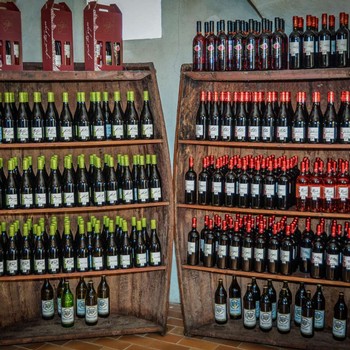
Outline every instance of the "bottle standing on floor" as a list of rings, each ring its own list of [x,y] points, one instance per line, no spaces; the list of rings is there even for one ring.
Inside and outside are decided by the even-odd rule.
[[[219,324],[223,324],[227,323],[228,319],[227,310],[227,293],[223,285],[223,280],[219,278],[217,289],[215,293],[215,301],[214,310],[215,322]]]
[[[87,291],[87,287],[83,277],[81,276],[78,284],[76,288],[76,316],[79,318],[84,318],[85,316],[85,303]]]
[[[90,326],[96,325],[98,321],[98,309],[97,294],[95,290],[93,285],[93,281],[89,280],[88,284],[85,303],[85,323]]]
[[[41,303],[42,309],[41,307],[42,313],[42,318],[45,320],[49,320],[53,319],[54,315],[55,308],[54,307],[54,296],[53,289],[48,279],[45,279],[44,283],[41,290]]]
[[[98,311],[98,316],[101,317],[105,318],[109,316],[110,312],[110,290],[108,284],[106,280],[106,276],[102,274],[100,283],[98,287],[97,295]]]
[[[241,293],[241,289],[237,281],[237,279],[235,275],[233,275],[231,284],[229,288],[229,314],[231,319],[241,319],[242,315],[242,310]]]
[[[308,338],[310,338],[314,336],[314,315],[315,311],[314,308],[314,304],[311,297],[311,291],[307,289],[306,293],[306,297],[303,303],[301,315],[301,319],[300,330],[302,336]]]
[[[251,283],[247,283],[247,289],[243,299],[243,321],[244,327],[248,329],[252,329],[255,328],[257,322],[256,313],[256,302],[252,291],[252,287]]]
[[[314,315],[314,330],[316,331],[320,331],[324,329],[325,325],[325,300],[324,296],[322,292],[322,286],[318,283],[316,291],[313,297],[313,302],[315,310]]]
[[[340,292],[338,300],[334,307],[332,330],[333,338],[336,340],[345,340],[347,335],[347,322],[348,310],[344,300],[344,293]]]
[[[261,330],[265,332],[271,331],[272,327],[272,307],[270,298],[268,292],[268,286],[263,286],[263,291],[260,302],[260,306],[259,325]]]
[[[65,280],[64,284],[64,288],[62,292],[61,309],[61,323],[63,327],[70,327],[74,326],[74,298],[69,286],[69,282]]]
[[[283,334],[288,333],[290,332],[291,326],[291,315],[290,306],[289,302],[286,288],[282,288],[280,297],[278,302],[277,321],[277,328],[279,332]]]

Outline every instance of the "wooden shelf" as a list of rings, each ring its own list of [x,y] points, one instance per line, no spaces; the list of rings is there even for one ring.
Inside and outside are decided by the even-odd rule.
[[[270,332],[267,333],[260,330],[258,325],[252,330],[245,329],[243,325],[243,319],[239,320],[230,320],[226,325],[219,325],[215,323],[208,324],[190,330],[189,335],[197,336],[216,337],[231,340],[261,343],[262,338],[265,344],[282,347],[290,348],[327,350],[331,349],[344,350],[348,350],[350,346],[350,339],[348,338],[343,341],[338,341],[334,340],[330,330],[328,329],[315,333],[313,338],[304,338],[300,333],[300,329],[292,325],[291,332],[287,334],[279,334],[275,324]]]
[[[237,271],[228,269],[210,268],[202,266],[181,265],[184,270],[193,270],[205,272],[210,273],[230,275],[235,275],[237,276],[250,278],[254,276],[258,279],[262,279],[264,280],[271,279],[277,281],[286,281],[294,283],[305,282],[305,284],[321,284],[324,286],[332,286],[339,287],[350,288],[350,283],[345,282],[341,281],[334,281],[323,279],[317,279],[309,277],[309,274],[295,273],[292,275],[287,276],[279,274],[262,273],[254,272]]]
[[[12,326],[2,328],[0,334],[0,345],[23,344],[33,342],[44,342],[58,340],[82,339],[87,338],[122,335],[140,333],[163,332],[163,327],[154,322],[141,318],[130,315],[116,315],[112,314],[107,318],[99,318],[96,326],[87,326],[84,320],[76,317],[74,326],[70,328],[65,328],[61,326],[61,322],[59,317],[55,316],[53,320],[46,321],[40,318],[29,322],[19,322]]]
[[[136,145],[141,146],[141,145],[162,144],[164,140],[160,139],[154,139],[150,140],[123,140],[119,141],[115,140],[99,141],[94,141],[80,142],[76,141],[72,142],[61,142],[51,143],[47,142],[43,143],[26,143],[0,144],[0,150],[9,149],[11,150],[16,149],[35,149],[39,148],[42,149],[46,148],[53,149],[68,148],[66,149],[77,148],[116,147],[127,146],[132,146]]]
[[[110,211],[117,210],[115,211],[125,210],[146,208],[161,207],[169,206],[170,202],[154,202],[156,203],[134,204],[124,204],[109,206],[94,206],[84,207],[62,208],[49,208],[17,209],[8,209],[0,210],[0,216],[5,215],[33,215],[56,214],[68,214],[92,212],[96,213],[101,212]]]
[[[107,270],[95,271],[82,272],[62,273],[53,274],[33,275],[24,275],[8,276],[4,276],[0,277],[0,282],[15,282],[26,281],[39,280],[50,279],[71,278],[79,278],[80,276],[87,277],[94,277],[104,275],[109,276],[130,274],[151,272],[156,271],[162,271],[166,270],[166,266],[157,266],[155,267],[132,268],[128,269]]]
[[[296,216],[301,217],[328,218],[326,219],[349,219],[349,213],[326,213],[306,212],[296,211],[294,206],[287,210],[280,210],[256,209],[248,208],[228,207],[220,206],[202,205],[194,204],[196,205],[184,204],[177,204],[178,209],[179,208],[197,210],[203,210],[207,211],[231,213],[256,214],[270,215],[294,217]]]
[[[350,151],[350,144],[309,144],[279,143],[245,142],[241,142],[213,141],[209,141],[187,140],[179,140],[178,143],[185,145],[203,146],[210,147],[220,147],[241,148],[264,149],[270,149],[293,150],[300,150],[301,148],[307,150],[314,150],[312,149],[321,150],[343,150]]]

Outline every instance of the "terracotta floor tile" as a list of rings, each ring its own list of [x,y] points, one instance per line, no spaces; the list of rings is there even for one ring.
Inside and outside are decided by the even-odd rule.
[[[228,350],[239,349],[236,347],[234,347],[226,345],[220,345],[214,350]]]
[[[0,350],[17,350],[22,349],[20,350],[24,349],[21,345],[21,347],[14,345],[2,345],[4,346],[0,346]]]
[[[184,327],[175,327],[169,332],[172,334],[181,335],[179,336],[184,336]]]
[[[78,340],[74,340],[69,342],[64,346],[70,349],[79,350],[100,350],[102,347],[102,345],[90,343],[91,342],[82,341]],[[91,341],[90,339],[89,341]]]
[[[169,316],[167,323],[169,325],[181,326],[183,327],[184,323],[183,325],[183,320],[181,319],[170,317]]]
[[[37,349],[44,350],[67,350],[70,348],[60,346],[52,343],[46,343],[39,348]]]
[[[150,338],[138,336],[130,335],[124,335],[126,336],[121,336],[120,339],[121,341],[126,342],[133,344],[142,346],[151,347],[152,349],[152,345],[154,341],[155,340],[150,339]]]
[[[164,336],[161,335],[156,333],[151,333],[146,336],[153,339],[156,339],[165,342],[174,343],[178,343],[183,337],[178,335],[172,334],[169,333]]]
[[[279,348],[277,347],[269,346],[256,343],[254,343],[242,342],[239,346],[238,348],[240,349],[249,350],[276,350]]]
[[[150,349],[152,348],[146,347],[141,346],[133,344],[131,346],[126,349],[129,350],[141,350]]]
[[[122,350],[127,348],[130,344],[129,342],[125,342],[120,340],[120,336],[113,338],[100,338],[95,340],[94,343],[99,345],[113,349],[120,349]]]
[[[204,339],[192,338],[183,338],[177,343],[179,344],[191,347],[192,348],[196,348],[206,350],[214,350],[217,346],[217,344],[203,340]]]
[[[42,343],[31,343],[29,344],[25,344],[21,345],[23,344],[16,345],[20,348],[22,347],[23,348],[34,350],[38,349],[39,348],[44,344]]]
[[[203,340],[205,340],[218,344],[220,344],[232,347],[234,348],[239,346],[242,343],[239,341],[235,341],[226,339],[222,339],[209,337],[203,337]]]

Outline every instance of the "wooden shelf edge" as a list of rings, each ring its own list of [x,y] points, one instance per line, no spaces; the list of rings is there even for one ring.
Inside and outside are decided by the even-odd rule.
[[[134,204],[124,204],[109,206],[103,206],[99,207],[93,206],[86,207],[60,208],[47,208],[39,209],[41,208],[25,209],[14,209],[10,210],[6,209],[5,210],[1,209],[0,212],[0,217],[3,215],[33,215],[56,214],[66,214],[92,212],[101,212],[117,210],[123,210],[136,209],[156,207],[163,207],[168,206],[170,202],[154,202],[156,203]]]
[[[159,271],[163,271],[167,270],[167,266],[163,265],[161,266],[151,267],[151,266],[140,268],[121,269],[113,270],[90,271],[86,272],[59,273],[55,274],[31,275],[4,276],[0,277],[0,282],[12,282],[29,281],[36,280],[53,279],[57,279],[65,277],[66,278],[79,278],[80,276],[87,277],[94,277],[104,275],[109,276],[130,274],[143,273]]]
[[[259,214],[268,215],[285,216],[292,217],[296,216],[301,217],[311,217],[318,218],[335,219],[333,218],[342,219],[349,219],[349,213],[325,213],[309,212],[305,212],[297,211],[293,209],[285,210],[281,210],[273,209],[275,210],[263,209],[242,208],[234,207],[228,207],[220,206],[220,207],[208,205],[199,205],[181,204],[177,204],[177,208],[189,209],[196,210],[219,212],[236,213],[250,214],[257,215]]]
[[[341,281],[334,281],[322,279],[317,279],[309,277],[307,274],[298,273],[291,275],[285,276],[285,275],[265,273],[239,271],[227,269],[211,268],[206,267],[202,266],[192,266],[184,264],[181,269],[188,270],[192,270],[210,273],[230,275],[235,275],[241,277],[255,277],[258,279],[271,279],[277,281],[287,281],[295,283],[303,281],[307,284],[321,284],[325,286],[332,286],[339,287],[350,288],[350,283],[345,282]]]
[[[350,144],[303,144],[285,143],[281,143],[245,142],[223,141],[209,141],[187,140],[178,140],[179,144],[187,145],[191,145],[211,147],[221,147],[242,148],[265,149],[279,149],[283,148],[283,150],[294,149],[298,150],[302,149],[331,150],[350,150]]]

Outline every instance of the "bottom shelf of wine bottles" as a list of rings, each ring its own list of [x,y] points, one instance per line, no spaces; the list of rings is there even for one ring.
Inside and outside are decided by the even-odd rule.
[[[320,332],[315,332],[315,336],[309,339],[305,338],[300,335],[300,329],[296,327],[292,327],[290,333],[286,334],[279,333],[276,327],[273,327],[271,331],[267,333],[260,330],[258,325],[253,330],[245,329],[243,326],[243,320],[231,320],[222,326],[215,323],[208,324],[195,328],[191,329],[188,335],[193,336],[202,336],[226,339],[230,340],[241,341],[255,342],[282,347],[301,349],[309,349],[326,350],[333,349],[342,350],[349,349],[350,345],[350,337],[343,341],[337,341],[332,338],[331,330],[326,329]]]
[[[112,336],[140,333],[164,333],[163,327],[154,322],[142,318],[138,318],[134,316],[112,314],[106,319],[99,318],[98,323],[94,326],[90,327],[86,325],[84,319],[76,319],[73,328],[66,328],[62,327],[60,318],[57,315],[51,320],[38,319],[31,322],[19,322],[12,326],[2,328],[0,334],[0,345],[21,344],[37,341],[42,342],[56,340],[69,340],[73,339]]]

